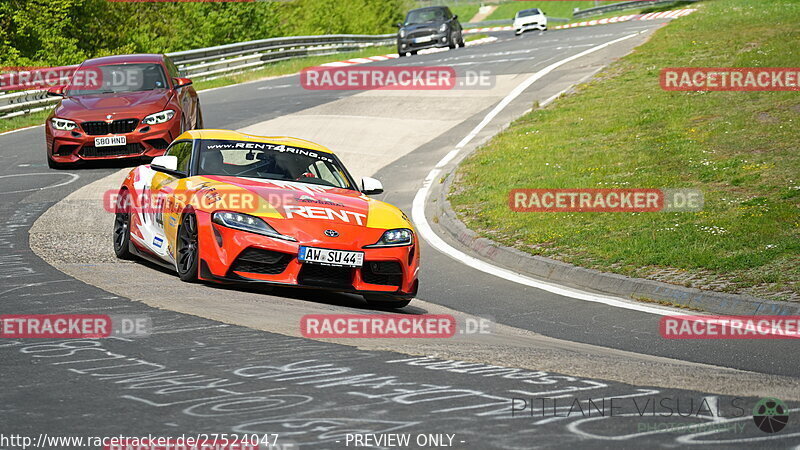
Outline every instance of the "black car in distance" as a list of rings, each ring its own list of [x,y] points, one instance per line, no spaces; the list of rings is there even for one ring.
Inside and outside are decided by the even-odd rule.
[[[399,28],[397,40],[398,54],[402,57],[408,54],[415,55],[420,49],[448,47],[452,50],[458,46],[462,47],[465,45],[462,33],[463,29],[458,20],[458,16],[452,14],[449,8],[445,6],[434,6],[416,9],[409,11],[403,23],[395,24]]]

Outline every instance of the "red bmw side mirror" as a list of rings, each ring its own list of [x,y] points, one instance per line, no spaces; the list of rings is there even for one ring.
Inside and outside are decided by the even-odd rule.
[[[50,96],[59,96],[63,97],[64,96],[65,88],[64,86],[54,86],[47,89],[47,95]]]
[[[187,86],[192,85],[192,80],[188,78],[173,78],[173,82],[175,89]]]

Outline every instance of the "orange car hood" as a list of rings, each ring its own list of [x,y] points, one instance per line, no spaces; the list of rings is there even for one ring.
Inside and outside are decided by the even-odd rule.
[[[203,184],[196,188],[199,194],[207,194],[214,191],[219,192],[223,198],[220,202],[221,207],[225,202],[225,197],[230,198],[235,195],[240,195],[246,198],[241,208],[227,208],[267,218],[291,219],[316,223],[321,220],[345,225],[368,226],[368,220],[372,203],[381,203],[370,199],[358,191],[292,181],[283,181],[223,176],[201,176],[196,179]],[[222,209],[218,206],[213,209]],[[257,197],[254,202],[252,197]],[[249,205],[256,206],[252,209]]]

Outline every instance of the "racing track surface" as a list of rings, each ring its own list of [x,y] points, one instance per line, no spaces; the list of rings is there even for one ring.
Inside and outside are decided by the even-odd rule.
[[[411,314],[450,310],[493,317],[499,324],[493,337],[454,339],[450,342],[316,342],[297,337],[297,317],[310,312],[365,312],[363,303],[355,296],[289,291],[266,293],[181,284],[176,277],[144,264],[122,264],[114,261],[104,238],[110,230],[110,216],[96,215],[98,193],[114,184],[102,178],[119,171],[119,167],[99,167],[66,172],[48,171],[43,156],[41,127],[0,136],[0,193],[1,300],[3,313],[92,313],[146,315],[152,319],[156,332],[142,339],[1,342],[5,388],[0,395],[0,420],[6,433],[90,436],[239,432],[276,433],[304,448],[340,448],[343,432],[452,433],[455,448],[525,448],[579,443],[598,447],[617,446],[671,445],[720,439],[719,445],[789,445],[799,432],[765,435],[753,427],[749,416],[729,422],[748,425],[743,434],[706,434],[646,433],[638,428],[644,421],[630,404],[623,405],[630,417],[596,418],[509,415],[511,397],[567,397],[559,413],[567,411],[573,398],[672,398],[696,405],[703,399],[727,411],[736,395],[747,410],[758,396],[770,393],[786,400],[800,400],[797,376],[798,354],[787,342],[670,342],[658,337],[658,316],[576,300],[521,286],[464,266],[428,247],[424,248],[420,299],[404,310]],[[410,212],[412,200],[429,170],[462,139],[509,90],[531,73],[587,48],[660,25],[652,22],[633,22],[511,38],[510,32],[493,44],[375,64],[452,65],[456,68],[490,69],[497,78],[493,90],[456,93],[364,93],[302,90],[295,75],[200,93],[207,126],[273,134],[294,134],[331,146],[359,176],[376,173],[388,190],[382,198]],[[473,141],[473,146],[530,107],[581,80],[644,40],[647,32],[557,70],[531,86]],[[104,289],[77,280],[51,267],[28,249],[28,232],[40,216],[31,238],[40,253],[68,273]],[[728,419],[700,416],[682,423],[729,423]],[[475,362],[436,364],[441,357]],[[513,373],[488,364],[527,368]]]

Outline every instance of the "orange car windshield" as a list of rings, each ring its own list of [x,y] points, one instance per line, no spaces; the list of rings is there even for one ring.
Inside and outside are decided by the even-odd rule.
[[[218,175],[246,177],[300,182],[346,189],[355,189],[350,178],[335,157],[328,153],[287,145],[257,142],[218,140],[202,140],[199,152],[198,175]]]

